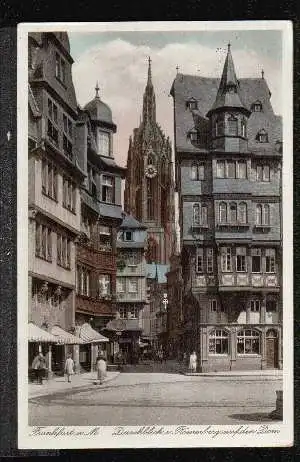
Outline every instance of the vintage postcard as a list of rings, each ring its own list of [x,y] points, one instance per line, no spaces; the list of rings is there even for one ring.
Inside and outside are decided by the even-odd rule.
[[[18,30],[18,329],[19,449],[178,447],[287,446],[293,445],[293,360],[292,123],[292,25],[285,21],[246,21],[240,22],[68,23],[20,24]]]

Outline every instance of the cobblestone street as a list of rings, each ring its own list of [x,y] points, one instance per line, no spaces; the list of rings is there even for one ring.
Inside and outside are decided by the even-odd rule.
[[[123,372],[114,379],[100,386],[95,385],[90,382],[85,386],[74,389],[57,391],[48,395],[31,398],[29,404],[29,425],[137,425],[160,424],[228,424],[272,422],[268,415],[275,407],[276,396],[275,391],[282,388],[280,377],[248,376],[233,377],[223,376],[186,376],[171,372]]]

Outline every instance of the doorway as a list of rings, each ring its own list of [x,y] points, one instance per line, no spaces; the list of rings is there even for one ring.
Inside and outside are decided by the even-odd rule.
[[[273,329],[271,329],[267,331],[266,336],[266,367],[269,369],[273,369],[278,367],[278,337],[277,332]]]

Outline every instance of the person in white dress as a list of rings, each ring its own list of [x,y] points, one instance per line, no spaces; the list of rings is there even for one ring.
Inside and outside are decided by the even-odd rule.
[[[65,363],[65,372],[67,376],[68,382],[71,383],[71,377],[74,373],[74,362],[71,354],[68,354],[68,356]]]
[[[103,382],[106,375],[107,367],[105,358],[103,357],[105,356],[98,356],[96,362],[97,378],[101,386]]]
[[[197,356],[195,351],[193,351],[193,352],[190,356],[189,364],[189,368],[191,372],[196,372],[197,368]]]

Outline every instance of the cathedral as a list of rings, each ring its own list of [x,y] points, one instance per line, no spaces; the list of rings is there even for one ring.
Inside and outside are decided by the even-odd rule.
[[[134,128],[133,135],[129,141],[126,182],[125,186],[124,201],[125,211],[134,216],[147,227],[148,232],[147,253],[147,262],[165,265],[169,265],[169,257],[174,251],[176,243],[174,209],[174,189],[172,151],[170,140],[164,134],[156,119],[156,102],[151,71],[151,61],[149,57],[147,83],[143,98],[143,112],[139,128]]]

